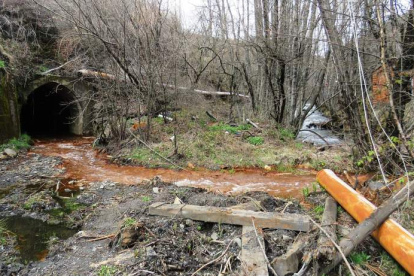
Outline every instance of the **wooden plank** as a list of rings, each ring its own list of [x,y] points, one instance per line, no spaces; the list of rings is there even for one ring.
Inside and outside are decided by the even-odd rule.
[[[329,234],[330,238],[325,235],[325,233],[321,233],[318,242],[318,252],[328,260],[332,260],[334,254],[336,250],[331,240],[337,242],[336,231],[337,209],[337,202],[333,198],[329,196],[325,202],[325,208],[322,219],[322,226],[325,231]]]
[[[247,210],[235,210],[231,208],[222,208],[206,206],[184,205],[177,205],[162,203],[154,203],[149,208],[149,214],[152,215],[187,218],[200,221],[221,223],[239,225],[251,226],[253,217],[257,228],[262,228],[283,229],[308,232],[310,228],[310,223],[307,217],[295,214],[282,214],[266,212],[258,212]]]
[[[269,276],[267,264],[255,233],[255,230],[253,226],[242,226],[242,240],[241,263],[242,268],[241,275],[246,276]],[[261,244],[264,245],[264,241],[262,229],[257,229],[258,234]]]
[[[255,230],[253,226],[242,226],[242,249],[240,258],[241,262],[241,267],[240,276],[269,276],[268,270],[267,263],[264,256],[256,237]],[[257,201],[248,201],[250,202],[241,204],[231,207],[234,210],[243,210],[260,211],[261,207],[261,203]],[[264,241],[262,229],[256,229],[261,243],[264,247]]]

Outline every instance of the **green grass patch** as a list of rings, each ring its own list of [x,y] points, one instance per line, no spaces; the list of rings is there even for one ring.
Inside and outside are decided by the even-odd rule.
[[[136,219],[129,217],[128,217],[124,220],[123,225],[123,227],[126,228],[130,227],[136,224],[137,223]]]
[[[0,145],[0,151],[2,151],[7,148],[9,148],[17,150],[24,149],[28,149],[32,146],[30,145],[31,141],[31,137],[25,133],[18,138],[13,138],[10,140],[5,144]]]
[[[308,197],[309,197],[310,193],[309,187],[305,187],[302,189],[302,193],[305,198]]]
[[[296,173],[297,169],[292,165],[290,164],[280,164],[276,166],[276,171],[280,173]]]
[[[285,128],[279,128],[279,136],[280,140],[285,141],[293,140],[295,138],[295,134],[289,129]]]
[[[69,214],[80,209],[84,208],[85,206],[77,202],[76,203],[76,198],[63,198],[62,201],[63,208],[64,212]]]
[[[226,131],[230,133],[235,134],[241,131],[246,130],[248,130],[252,127],[248,124],[244,124],[237,126],[231,126],[227,124],[221,123],[218,124],[213,126],[212,125],[209,129],[213,131]]]
[[[357,265],[362,265],[366,263],[370,260],[371,256],[367,254],[364,252],[355,252],[350,255],[350,258],[353,263]]]
[[[1,60],[0,61],[0,68],[5,68],[6,66],[5,61]]]
[[[254,136],[252,137],[247,138],[248,143],[249,143],[256,146],[258,145],[262,145],[264,142],[264,138],[262,137],[257,136],[257,137]]]
[[[324,207],[323,205],[319,205],[317,206],[313,209],[313,213],[315,214],[318,219],[321,219],[324,212]]]
[[[38,68],[40,73],[43,73],[49,70],[46,66],[40,65]]]
[[[149,202],[153,199],[149,196],[142,196],[141,199],[143,202]]]
[[[105,265],[101,266],[97,274],[99,276],[111,276],[115,275],[119,271],[117,267],[116,266],[108,265]]]

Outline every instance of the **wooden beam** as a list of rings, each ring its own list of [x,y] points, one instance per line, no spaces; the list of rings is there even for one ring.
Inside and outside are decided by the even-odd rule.
[[[256,237],[255,230],[253,226],[242,226],[242,240],[241,263],[242,268],[241,275],[244,276],[267,276],[269,275],[266,261],[263,254],[258,241],[259,237],[261,244],[265,244],[264,241],[262,229],[257,229],[258,234],[258,238]]]
[[[337,214],[337,202],[333,198],[329,196],[325,202],[325,209],[322,218],[322,228],[329,234],[330,238],[325,235],[325,233],[321,233],[318,242],[318,250],[319,254],[323,255],[327,260],[332,260],[336,251],[334,245],[332,244],[332,240],[337,242],[336,230]]]
[[[154,203],[149,208],[149,214],[152,215],[187,218],[200,221],[212,222],[229,224],[251,226],[253,217],[255,220],[256,227],[261,228],[283,229],[308,232],[310,229],[310,223],[308,218],[304,216],[296,214],[282,214],[266,212],[258,212],[247,210],[235,210],[231,208],[224,208],[205,206],[185,205],[177,205],[162,203]]]
[[[261,228],[257,229],[258,237],[256,237],[255,230],[253,226],[242,226],[242,247],[240,260],[241,262],[241,267],[240,276],[269,276],[268,270],[267,263],[258,241],[259,237],[261,244],[265,245],[264,244],[263,232]],[[247,203],[240,204],[232,207],[230,207],[234,210],[242,210],[259,211],[262,209],[261,202],[252,200]]]

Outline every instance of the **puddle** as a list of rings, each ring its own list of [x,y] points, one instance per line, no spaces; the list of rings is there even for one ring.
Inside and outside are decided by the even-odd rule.
[[[63,162],[62,166],[66,171],[62,177],[68,179],[77,179],[82,185],[87,182],[110,181],[130,185],[137,184],[145,180],[149,180],[158,175],[163,181],[175,183],[180,186],[187,186],[205,188],[210,190],[228,194],[238,194],[250,191],[265,191],[272,195],[282,197],[301,197],[303,188],[310,185],[315,179],[315,174],[311,173],[299,176],[285,173],[270,172],[260,169],[236,169],[234,173],[204,170],[202,169],[195,171],[179,171],[167,169],[153,169],[135,166],[119,165],[108,162],[107,156],[96,151],[92,147],[93,138],[79,138],[60,139],[38,140],[31,152],[49,156],[57,156],[62,158]],[[70,186],[70,182],[67,182],[65,187],[69,190],[74,189],[76,194],[76,186],[80,187],[79,184]],[[71,196],[69,191],[67,196]]]
[[[7,230],[15,234],[17,238],[17,245],[16,249],[20,252],[20,256],[23,263],[33,261],[41,261],[45,259],[48,253],[48,242],[52,237],[56,237],[60,239],[66,239],[74,235],[78,231],[58,225],[50,225],[42,221],[26,217],[21,217],[15,216],[13,217],[0,217],[0,220],[5,220],[5,225]]]

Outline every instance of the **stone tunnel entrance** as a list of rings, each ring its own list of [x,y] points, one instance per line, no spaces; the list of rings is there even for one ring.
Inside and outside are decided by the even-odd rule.
[[[80,106],[75,100],[73,92],[66,87],[54,82],[50,82],[39,87],[30,93],[21,110],[21,127],[22,133],[26,133],[35,136],[52,136],[78,134],[78,135],[82,134],[82,119],[80,115]]]

